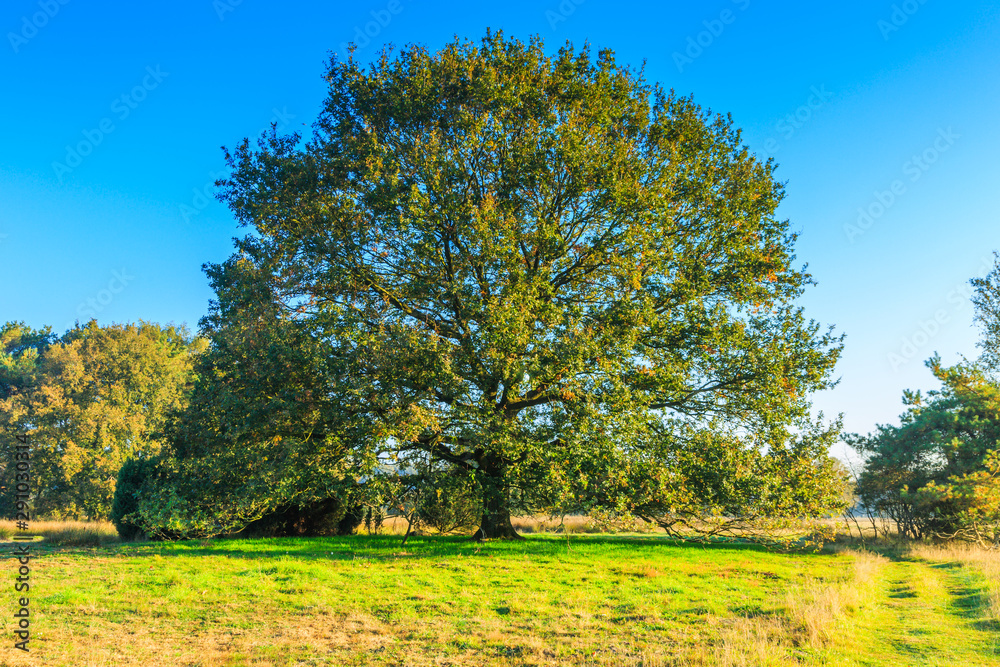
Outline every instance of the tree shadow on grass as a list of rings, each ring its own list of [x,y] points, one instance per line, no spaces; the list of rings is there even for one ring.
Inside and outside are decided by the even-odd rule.
[[[391,561],[403,559],[437,559],[453,557],[493,558],[499,556],[526,556],[551,557],[619,550],[654,552],[661,549],[752,552],[781,554],[786,552],[770,551],[760,544],[734,541],[688,542],[662,535],[623,536],[611,535],[591,535],[565,536],[529,535],[525,540],[476,542],[465,536],[411,536],[404,548],[401,536],[361,535],[334,537],[226,538],[165,542],[135,542],[96,547],[48,547],[47,554],[140,557],[184,557],[211,556],[248,559],[273,559],[278,558],[347,561],[358,560]],[[829,552],[790,552],[794,555],[837,555]]]
[[[994,633],[1000,630],[1000,623],[995,619],[988,617],[985,611],[989,606],[989,593],[985,586],[968,585],[949,589],[950,599],[949,611],[954,615],[967,620],[972,628],[980,631]]]
[[[764,545],[750,541],[730,538],[720,538],[709,541],[682,540],[664,535],[619,536],[613,535],[586,535],[571,537],[570,545],[599,545],[620,544],[635,547],[669,547],[694,550],[730,550],[744,552],[754,552],[800,556],[804,555],[815,556],[828,556],[839,555],[835,552],[829,550],[797,549],[769,549]],[[560,539],[565,546],[565,537],[553,538]]]
[[[908,656],[914,660],[923,663],[927,657],[927,653],[923,648],[916,646],[912,643],[905,640],[890,640],[889,643],[897,654]]]
[[[889,598],[896,599],[915,598],[919,596],[913,589],[908,586],[897,586],[897,587],[890,589]]]

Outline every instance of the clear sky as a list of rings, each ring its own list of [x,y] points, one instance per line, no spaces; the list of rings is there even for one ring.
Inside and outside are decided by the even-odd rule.
[[[977,355],[967,281],[985,270],[1000,245],[1000,3],[984,0],[874,0],[814,3],[742,0],[642,2],[595,0],[471,3],[394,0],[331,1],[195,0],[147,2],[60,0],[5,0],[0,11],[0,282],[0,318],[66,330],[75,320],[185,322],[195,329],[212,295],[200,265],[225,260],[239,231],[230,213],[212,198],[212,182],[225,166],[220,148],[257,135],[273,120],[283,129],[308,131],[326,94],[321,75],[329,53],[353,38],[362,46],[355,56],[370,60],[384,44],[421,43],[435,49],[457,37],[479,40],[488,26],[524,40],[538,33],[552,52],[566,42],[612,48],[621,63],[646,66],[647,77],[734,118],[752,152],[776,158],[788,195],[779,212],[801,233],[796,254],[819,282],[802,300],[810,316],[848,335],[837,389],[815,398],[826,414],[844,413],[847,430],[864,432],[898,417],[902,389],[934,387],[923,361],[937,350],[947,362]]]

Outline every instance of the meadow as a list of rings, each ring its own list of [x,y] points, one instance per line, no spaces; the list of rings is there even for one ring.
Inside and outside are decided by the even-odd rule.
[[[984,665],[1000,663],[1000,554],[980,550],[885,541],[874,544],[844,537],[817,553],[776,553],[742,544],[680,544],[660,534],[588,534],[579,524],[573,533],[532,532],[523,541],[478,543],[462,537],[412,535],[404,547],[396,533],[330,538],[227,539],[194,541],[118,543],[110,524],[33,524],[48,540],[35,545],[31,590],[32,638],[28,655],[12,648],[13,585],[2,598],[5,628],[0,664],[71,666],[415,665],[490,666],[538,665]],[[553,525],[522,523],[522,529],[544,531]],[[0,538],[9,539],[13,526],[1,524]],[[16,576],[15,562],[7,558],[9,581]]]

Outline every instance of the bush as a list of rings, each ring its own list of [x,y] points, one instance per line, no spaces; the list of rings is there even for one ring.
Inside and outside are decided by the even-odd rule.
[[[143,534],[143,530],[131,517],[139,508],[138,494],[148,479],[155,474],[158,462],[154,459],[129,459],[120,468],[117,479],[111,513],[111,519],[122,541],[129,541],[137,539]]]
[[[457,469],[452,469],[437,474],[424,480],[419,504],[416,515],[417,521],[443,534],[458,532],[471,532],[479,526],[482,511],[481,490],[472,475]]]

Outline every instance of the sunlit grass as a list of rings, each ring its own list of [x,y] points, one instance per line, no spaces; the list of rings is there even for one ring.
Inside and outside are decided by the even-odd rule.
[[[966,543],[952,543],[944,545],[909,545],[904,548],[914,556],[938,564],[959,563],[980,578],[978,594],[971,596],[970,604],[973,601],[982,614],[989,619],[1000,633],[1000,551],[983,549]]]
[[[969,549],[944,549],[885,541],[841,542],[819,553],[772,553],[747,544],[684,545],[656,535],[531,534],[524,541],[477,543],[464,537],[412,536],[404,548],[399,525],[386,525],[383,534],[330,538],[229,539],[155,543],[115,543],[110,525],[54,524],[31,524],[48,539],[37,546],[32,568],[32,653],[27,656],[0,645],[1,665],[206,665],[416,665],[489,666],[526,665],[651,666],[655,665],[992,664],[1000,658],[995,652],[1000,563],[997,555]],[[8,594],[0,611],[10,618],[16,599]],[[555,530],[542,519],[531,530]]]
[[[841,555],[768,553],[753,547],[676,545],[660,537],[620,538],[606,536],[532,537],[520,542],[478,544],[465,538],[412,538],[403,550],[399,536],[358,536],[341,538],[200,541],[126,544],[94,549],[56,549],[35,561],[36,655],[53,665],[120,664],[220,665],[239,664],[430,665],[443,660],[453,665],[587,664],[594,665],[717,664],[718,648],[732,641],[727,629],[743,619],[786,614],[786,591],[841,584],[852,576],[851,557]],[[794,636],[781,638],[775,650],[796,662]],[[15,652],[3,649],[10,664],[24,664]]]

